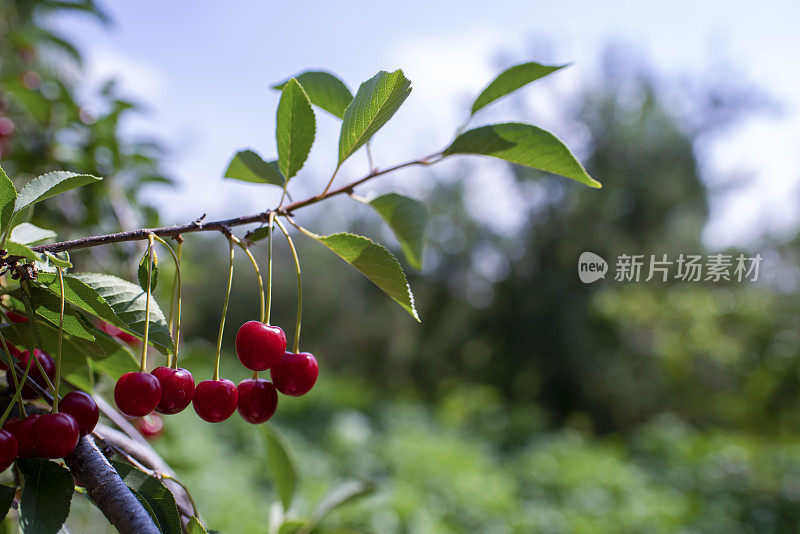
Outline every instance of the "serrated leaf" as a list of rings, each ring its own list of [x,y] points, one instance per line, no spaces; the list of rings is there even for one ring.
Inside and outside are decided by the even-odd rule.
[[[278,167],[277,161],[266,162],[254,151],[247,149],[236,153],[231,160],[225,172],[224,177],[249,182],[270,184],[283,187],[285,181]]]
[[[392,73],[381,71],[370,79],[361,84],[355,96],[346,109],[344,113],[339,145],[339,165],[372,137],[396,112],[411,92],[410,82],[400,69]]]
[[[482,127],[470,130],[458,136],[455,140],[444,152],[445,156],[456,154],[466,154],[490,156],[573,179],[591,187],[598,188],[602,187],[600,183],[592,178],[567,147],[553,134],[532,125],[519,123],[501,123]]]
[[[31,301],[38,316],[48,321],[57,326],[59,322],[61,301],[59,297],[46,289],[34,286],[30,288]],[[63,322],[63,328],[64,332],[70,335],[93,342],[95,341],[94,337],[90,329],[86,326],[84,322],[70,306],[65,306]],[[23,302],[22,289],[19,288],[10,292],[9,296],[20,302]]]
[[[18,212],[38,202],[52,197],[75,188],[102,180],[102,178],[84,174],[79,174],[63,171],[55,171],[37,177],[32,180],[18,193],[15,204],[15,212]]]
[[[341,119],[347,107],[354,97],[346,84],[330,72],[322,71],[307,71],[294,77],[304,89],[312,104],[317,106]],[[287,81],[272,87],[276,89],[282,89]]]
[[[146,501],[156,516],[162,534],[182,534],[181,522],[176,503],[173,495],[160,480],[126,463],[118,461],[112,461],[111,463],[128,487],[139,493]]]
[[[415,308],[413,295],[404,273],[397,259],[384,247],[365,237],[349,233],[339,233],[326,236],[317,236],[316,239],[358,270],[406,310],[418,321],[420,320]]]
[[[152,265],[151,273],[150,288],[151,293],[156,289],[158,278],[158,256],[154,247],[146,250],[141,259],[138,266],[137,275],[140,286],[144,291],[148,291],[148,271]],[[151,257],[151,250],[152,252],[152,260]]]
[[[397,194],[391,193],[372,199],[369,203],[380,215],[392,230],[399,242],[407,260],[412,267],[418,270],[421,268],[424,243],[424,238],[428,217],[427,211],[424,205],[417,200]]]
[[[473,115],[479,110],[494,101],[528,84],[563,68],[569,65],[551,66],[544,65],[534,62],[531,62],[511,67],[500,74],[482,91],[473,104],[471,112]]]
[[[32,245],[50,239],[55,238],[57,234],[53,231],[48,229],[44,229],[29,223],[25,222],[14,227],[11,232],[10,237],[10,241],[24,245]]]
[[[13,183],[6,174],[4,170],[0,166],[0,207],[0,235],[3,235],[10,223],[14,215],[17,193]]]
[[[108,303],[119,319],[122,324],[112,323],[132,332],[142,338],[144,334],[146,294],[135,284],[111,275],[95,273],[80,273],[71,276],[90,287]],[[174,352],[174,345],[162,311],[155,298],[151,298],[149,336],[150,342],[162,352]]]
[[[71,499],[74,491],[74,482],[69,470],[53,462],[43,459],[18,460],[17,464],[23,479],[19,521],[20,531],[25,534],[57,534],[69,515]]]
[[[106,300],[96,291],[81,280],[73,276],[68,275],[63,277],[65,298],[71,305],[114,325],[120,328],[129,328],[127,324],[120,318]],[[55,295],[60,298],[60,285],[57,275],[49,273],[40,273],[37,282]]]
[[[14,498],[16,493],[16,487],[12,487],[4,485],[0,485],[0,513],[2,518],[6,517],[9,511]]]
[[[186,528],[189,534],[207,534],[208,532],[196,516],[191,516]]]
[[[315,117],[308,97],[304,90],[297,80],[292,78],[283,86],[277,112],[276,133],[278,160],[278,167],[287,181],[297,174],[307,159],[316,134],[316,128]]]
[[[284,510],[288,511],[291,505],[296,489],[298,475],[296,466],[293,458],[289,452],[288,446],[282,436],[270,425],[261,425],[265,432],[267,443],[267,455],[271,473],[275,482]]]

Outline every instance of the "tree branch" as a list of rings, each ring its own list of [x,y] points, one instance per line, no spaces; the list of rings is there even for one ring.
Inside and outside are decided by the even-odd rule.
[[[266,210],[259,213],[222,220],[203,222],[204,216],[188,224],[178,225],[147,229],[141,229],[104,235],[87,237],[68,241],[31,247],[38,252],[48,252],[55,253],[86,248],[120,242],[146,240],[151,233],[163,237],[173,237],[186,233],[209,231],[227,232],[229,228],[256,223],[267,223],[270,213],[282,216],[290,215],[295,210],[314,204],[331,197],[352,192],[354,188],[379,176],[387,174],[403,168],[418,165],[430,165],[441,160],[439,152],[426,157],[394,166],[383,170],[374,170],[365,176],[342,187],[283,206],[273,210]]]

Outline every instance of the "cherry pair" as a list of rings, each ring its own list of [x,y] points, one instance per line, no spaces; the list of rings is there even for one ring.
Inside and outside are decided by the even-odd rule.
[[[59,403],[59,412],[40,415],[31,415],[23,419],[15,418],[7,421],[0,435],[0,470],[4,470],[17,458],[41,457],[54,459],[64,457],[72,453],[76,446],[80,437],[91,432],[99,421],[99,409],[90,395],[80,391],[71,391]]]
[[[158,367],[152,373],[140,372],[130,372],[123,375],[118,381],[115,387],[114,394],[115,401],[118,407],[124,414],[134,417],[143,417],[155,411],[165,414],[177,414],[187,407],[192,400],[196,390],[193,376],[188,370],[180,368]]]

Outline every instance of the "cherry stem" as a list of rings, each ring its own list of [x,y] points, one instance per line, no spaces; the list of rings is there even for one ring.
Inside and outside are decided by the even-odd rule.
[[[11,373],[15,388],[18,392],[20,389],[20,384],[17,377],[14,361],[2,332],[0,332],[0,340],[2,343],[4,350],[8,360],[8,366]],[[24,405],[23,400],[20,396],[19,401],[20,411],[21,415],[24,415]],[[8,321],[8,318],[3,311],[3,315]],[[9,405],[9,406],[13,405],[13,400]],[[2,428],[1,424],[0,428]]]
[[[263,323],[265,319],[265,295],[263,281],[261,276],[260,269],[255,258],[249,249],[246,243],[245,243],[231,234],[231,239],[239,246],[242,248],[249,259],[255,271],[259,288],[260,300],[259,321]]]
[[[45,383],[46,388],[49,388],[55,395],[55,387],[50,380],[41,363],[35,355],[35,343],[42,347],[44,346],[38,329],[38,325],[36,315],[30,299],[30,290],[29,281],[25,280],[21,285],[22,290],[21,294],[31,326],[33,330],[33,336],[34,340],[32,344],[29,339],[25,338],[25,344],[31,358],[36,364]]]
[[[220,323],[217,342],[215,366],[213,376],[213,380],[219,380],[219,374],[223,333],[229,303],[233,277],[235,252],[233,236],[229,234],[228,235],[230,250],[230,257],[228,278],[226,294],[223,306]]]
[[[59,283],[60,295],[60,307],[59,324],[58,339],[56,359],[56,370],[52,412],[57,413],[59,410],[59,389],[61,378],[62,349],[63,339],[63,324],[65,304],[65,292],[63,276],[63,271],[61,267],[57,267],[57,271]]]
[[[293,352],[297,353],[299,350],[299,342],[301,326],[302,310],[302,287],[300,263],[296,249],[292,239],[285,227],[276,217],[275,222],[285,236],[291,249],[294,261],[297,280],[298,294],[297,301],[298,299],[297,314],[293,347]]]
[[[272,253],[272,235],[274,218],[275,218],[274,212],[271,212],[269,216],[268,227],[268,239],[267,256],[268,260],[267,277],[267,286],[266,319],[266,324],[270,324],[271,315],[273,266]]]
[[[182,242],[178,241],[178,253],[176,254],[168,243],[160,237],[154,235],[154,238],[164,245],[170,253],[174,261],[176,270],[173,286],[173,294],[170,305],[170,314],[169,318],[170,332],[174,340],[175,347],[174,356],[167,354],[167,366],[177,370],[180,336],[181,316],[182,287],[180,265],[182,249]],[[175,323],[173,331],[173,309],[175,302],[175,293],[177,293],[177,311]]]
[[[148,247],[147,251],[148,259],[148,274],[146,292],[145,319],[144,334],[141,359],[140,364],[140,372],[146,372],[147,364],[147,353],[149,338],[150,312],[151,293],[153,258],[154,236],[151,232],[148,236]]]
[[[2,428],[15,403],[19,402],[20,410],[20,416],[24,418],[27,415],[24,408],[24,402],[22,396],[22,388],[17,386],[16,390],[6,409],[0,418],[0,428]],[[27,380],[27,375],[31,366],[30,361],[24,374],[24,380]],[[3,338],[1,333],[0,337],[7,352],[8,352],[7,346],[4,338]],[[8,366],[11,369],[15,368],[13,363]]]

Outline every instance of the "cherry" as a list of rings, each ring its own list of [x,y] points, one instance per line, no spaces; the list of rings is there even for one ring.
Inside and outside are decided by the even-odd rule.
[[[4,430],[14,435],[17,441],[18,449],[17,456],[20,458],[29,458],[37,456],[36,445],[32,431],[33,425],[40,416],[38,415],[30,415],[24,419],[14,418],[7,420],[4,426]]]
[[[65,395],[59,402],[59,411],[71,415],[76,421],[79,427],[81,436],[84,436],[92,432],[99,420],[99,409],[96,403],[91,396],[81,391],[75,390]]]
[[[136,424],[137,429],[145,439],[150,440],[154,439],[161,435],[163,428],[163,421],[161,417],[155,413],[141,418],[137,419]]]
[[[9,321],[13,323],[21,323],[29,321],[26,316],[13,311],[6,311],[6,315]]]
[[[125,374],[117,381],[114,392],[114,399],[121,412],[127,415],[137,417],[145,416],[153,411],[161,400],[161,387],[158,378],[149,373],[143,372],[130,372]]]
[[[238,410],[243,419],[252,424],[259,424],[265,422],[270,419],[276,410],[278,399],[277,391],[274,384],[264,379],[246,379],[239,383],[237,387],[238,393]]]
[[[6,342],[6,345],[12,357],[19,361],[21,352],[13,345]],[[0,370],[8,370],[9,368],[3,360],[0,360]],[[4,348],[2,350],[2,344],[0,344],[0,352],[2,352],[3,356],[6,357]]]
[[[52,383],[55,379],[55,365],[53,359],[45,352],[38,349],[34,349],[34,354]],[[47,383],[44,379],[35,362],[32,362],[29,374],[29,378],[33,379],[38,385],[45,389],[47,388]],[[22,391],[22,397],[29,400],[37,398],[38,394],[30,385],[24,385]],[[23,370],[27,367],[29,358],[29,352],[24,350],[18,357]],[[12,377],[7,376],[7,381],[12,393],[15,391]],[[21,380],[21,374],[17,378]]]
[[[271,368],[280,360],[286,349],[286,337],[284,332],[280,327],[267,325],[258,321],[248,321],[242,325],[237,333],[235,344],[238,357],[244,366],[253,371],[263,371]]]
[[[65,457],[73,452],[80,437],[80,428],[74,417],[66,413],[51,413],[40,416],[34,423],[32,431],[37,454],[42,457],[52,459]]]
[[[238,398],[238,391],[235,384],[232,381],[225,379],[202,381],[197,385],[192,402],[196,413],[204,420],[208,422],[220,422],[228,419],[237,408]]]
[[[11,433],[5,430],[0,430],[0,472],[5,471],[16,460],[18,452],[18,445],[16,437]]]
[[[161,399],[156,408],[157,411],[163,414],[175,414],[181,412],[191,403],[195,389],[195,383],[192,375],[188,370],[180,368],[174,369],[162,366],[153,370],[151,374],[155,376],[160,383],[161,389]]]
[[[297,353],[293,353],[287,351],[278,363],[270,371],[272,379],[278,391],[286,395],[295,396],[302,396],[312,389],[318,377],[319,370],[318,363],[313,355],[305,352]]]
[[[104,332],[114,337],[116,337],[122,341],[131,345],[142,343],[140,339],[109,323],[103,322],[98,323],[98,328]]]

